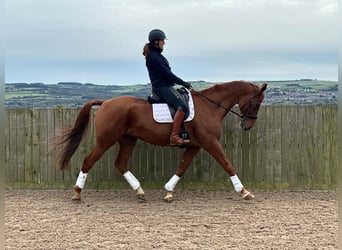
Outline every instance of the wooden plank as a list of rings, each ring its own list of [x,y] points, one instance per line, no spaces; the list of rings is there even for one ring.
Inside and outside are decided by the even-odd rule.
[[[31,174],[32,178],[32,182],[37,184],[41,184],[41,174],[40,167],[41,163],[40,150],[42,146],[41,145],[41,141],[40,128],[41,124],[40,115],[40,110],[34,109],[33,108],[31,116],[32,122],[31,120],[32,132],[32,136],[31,134],[32,141],[32,145],[31,158],[32,156],[31,163],[31,169],[32,173]]]
[[[55,182],[56,168],[56,151],[54,146],[56,142],[57,138],[56,139],[55,124],[55,110],[53,109],[48,109],[47,112],[47,122],[48,144],[47,165],[47,177],[48,183],[52,183]]]
[[[150,153],[151,147],[147,144],[143,143],[143,146],[140,148],[141,152],[141,158],[139,158],[143,161],[141,162],[139,172],[138,171],[135,175],[140,181],[140,182],[144,183],[145,178],[148,176],[149,171],[148,167],[150,163],[151,159],[151,151]]]
[[[282,147],[281,149],[282,143],[282,108],[280,107],[272,107],[273,115],[273,119],[272,124],[273,128],[272,135],[272,154],[269,156],[272,157],[273,170],[274,174],[273,178],[274,185],[278,184],[283,182],[282,175],[282,166],[281,162],[282,162],[281,156]]]
[[[192,179],[194,181],[199,180],[197,181],[204,182],[215,181],[220,175],[225,174],[222,172],[224,172],[222,168],[209,153],[203,150],[200,151],[200,155],[202,160],[202,164],[198,165],[193,164],[191,165],[193,169],[201,169],[200,174],[199,176],[198,174],[196,179],[195,175]],[[200,175],[201,179],[197,179]]]
[[[16,134],[17,132],[16,141],[16,160],[17,166],[13,166],[17,168],[18,173],[17,175],[19,184],[20,183],[24,183],[25,181],[25,128],[25,115],[23,110],[15,110],[16,116]]]
[[[164,165],[163,170],[164,174],[160,180],[165,182],[174,175],[175,171],[175,167],[173,163],[177,163],[177,159],[175,159],[174,150],[171,148],[165,148],[164,151]]]
[[[63,130],[64,126],[63,125],[63,119],[64,109],[55,109],[54,112],[54,125],[55,123],[54,130],[54,134],[55,138],[58,138],[61,134]],[[61,183],[63,183],[63,171],[57,170],[58,169],[53,169],[52,172],[54,171],[54,181]],[[51,152],[51,156],[53,160],[54,162],[57,156],[56,152]]]
[[[248,131],[243,131],[241,135],[241,164],[242,168],[240,172],[240,178],[245,182],[248,178],[248,174],[250,166],[250,157],[249,159],[250,153],[250,132]]]
[[[20,181],[18,176],[19,172],[19,166],[20,162],[18,162],[18,155],[20,154],[17,147],[18,143],[17,138],[21,134],[18,134],[17,127],[18,127],[17,122],[17,114],[16,110],[9,110],[7,113],[7,125],[6,129],[8,136],[7,138],[6,136],[6,155],[8,155],[8,159],[6,162],[6,167],[5,171],[6,175],[5,181],[8,182],[18,182]],[[19,143],[22,145],[23,147],[23,143]]]
[[[283,182],[288,184],[289,187],[291,181],[293,181],[293,176],[290,174],[294,172],[294,170],[290,168],[292,167],[291,159],[293,158],[289,158],[291,147],[292,149],[292,134],[289,128],[293,127],[292,128],[296,125],[292,119],[293,119],[295,112],[295,108],[291,107],[285,108],[287,109],[281,108],[282,112],[281,125],[282,129],[281,142],[280,148],[281,146],[281,158],[282,176],[282,180]]]
[[[274,122],[273,114],[274,114],[272,109],[266,109],[266,116],[268,117],[268,121],[265,125],[265,134],[267,135],[264,139],[264,144],[263,146],[265,150],[264,154],[264,158],[263,162],[265,171],[263,180],[267,183],[273,184],[274,177],[273,156],[273,127],[273,120]]]
[[[165,180],[167,178],[166,173],[167,166],[165,162],[166,160],[166,156],[168,153],[168,152],[167,148],[165,148],[161,151],[160,156],[160,163],[159,167],[160,169],[160,173],[159,171],[160,175],[158,177],[158,181]]]
[[[256,172],[257,166],[258,153],[257,149],[258,135],[258,131],[255,124],[255,128],[254,126],[249,133],[249,164],[246,170],[245,178],[245,182],[246,182],[250,183],[254,181],[254,177]]]
[[[329,185],[328,183],[336,183],[338,161],[337,154],[338,156],[337,147],[337,140],[335,135],[337,134],[337,115],[336,117],[337,110],[337,106],[328,106],[323,108],[322,117],[322,128],[321,132],[322,140],[323,147],[321,149],[322,153],[322,160],[324,164],[320,167],[321,173],[320,180],[322,185],[327,184],[327,188]],[[319,167],[315,166],[316,172]]]
[[[10,133],[10,120],[7,113],[5,124],[5,128],[6,128],[4,132],[4,144],[5,142],[4,148],[5,160],[4,158],[5,168],[5,181],[11,181],[10,179],[11,173],[10,175],[11,167],[10,169],[11,164],[8,163],[11,161],[10,156],[10,144],[11,140]]]
[[[285,133],[282,146],[282,161],[283,175],[287,173],[287,177],[289,188],[296,186],[298,173],[299,153],[299,143],[300,141],[296,135],[302,132],[298,129],[299,127],[298,112],[298,107],[289,107],[286,114],[285,118],[282,124]]]
[[[24,174],[25,182],[29,182],[29,183],[33,182],[33,178],[32,173],[33,175],[32,162],[32,144],[33,146],[32,139],[32,114],[33,116],[32,110],[26,110],[26,112],[24,112],[24,143],[25,147],[24,152],[24,169],[25,167]]]
[[[39,128],[39,134],[40,148],[39,153],[40,169],[39,167],[40,175],[40,180],[41,182],[46,184],[46,186],[49,182],[48,175],[48,168],[50,167],[48,163],[49,140],[48,121],[48,110],[46,109],[40,109],[39,112],[40,121]]]
[[[153,164],[153,177],[152,181],[156,181],[160,180],[160,176],[162,176],[162,167],[161,169],[162,161],[162,152],[164,151],[163,148],[154,147],[153,150],[153,159],[154,157]]]
[[[316,181],[313,177],[315,172],[314,167],[315,163],[318,159],[320,152],[316,150],[317,143],[320,139],[321,136],[319,131],[321,116],[318,111],[315,107],[310,106],[305,108],[300,108],[300,116],[304,119],[299,125],[299,129],[301,132],[300,155],[300,161],[298,165],[298,171],[299,180],[302,184],[304,188],[308,187],[309,188],[313,186]]]
[[[254,181],[256,185],[263,185],[265,182],[266,170],[265,166],[267,161],[266,156],[266,150],[265,145],[267,140],[265,139],[269,136],[267,133],[267,124],[273,122],[270,117],[267,117],[267,113],[266,111],[271,107],[261,107],[258,114],[258,119],[256,122],[255,128],[257,131],[257,141],[255,146],[257,151],[257,156],[255,169],[254,174]]]
[[[337,133],[338,135],[337,126],[337,111],[338,111],[336,106],[328,106],[323,108],[323,141],[324,139],[323,146],[323,158],[324,164],[323,169],[324,169],[323,173],[323,177],[324,183],[327,183],[329,185],[337,185],[338,162],[338,157],[339,151],[338,153]]]
[[[295,167],[297,163],[294,163],[294,157],[293,153],[297,152],[296,146],[294,141],[293,128],[296,128],[297,124],[296,123],[297,118],[296,117],[297,111],[296,107],[283,107],[282,110],[281,126],[282,128],[281,152],[281,154],[282,177],[283,183],[287,183],[288,188],[295,181],[296,171]]]

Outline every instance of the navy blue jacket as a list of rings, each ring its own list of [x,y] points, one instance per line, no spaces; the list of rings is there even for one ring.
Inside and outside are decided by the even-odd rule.
[[[187,83],[178,77],[171,72],[171,69],[167,60],[161,53],[161,49],[158,48],[150,44],[149,49],[149,53],[146,58],[146,66],[148,70],[150,79],[152,86],[152,88],[156,88],[173,86],[176,84],[178,84],[183,85]]]

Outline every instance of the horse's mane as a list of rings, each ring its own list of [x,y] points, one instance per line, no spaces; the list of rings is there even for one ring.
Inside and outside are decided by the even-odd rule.
[[[256,85],[252,83],[240,80],[236,80],[236,81],[227,82],[223,83],[218,83],[208,88],[201,90],[200,92],[203,94],[209,95],[214,92],[218,93],[223,92],[229,91],[233,91],[237,88],[241,87],[241,85],[246,85],[246,89],[248,89],[251,87],[256,88]]]

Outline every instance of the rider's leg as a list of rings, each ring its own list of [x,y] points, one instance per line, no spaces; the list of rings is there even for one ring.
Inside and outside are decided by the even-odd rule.
[[[177,110],[175,115],[174,118],[172,132],[170,138],[170,145],[176,146],[178,145],[182,145],[190,143],[190,140],[180,138],[179,133],[180,135],[181,126],[184,120],[185,116],[187,112],[187,106],[181,98],[179,93],[178,93],[174,87],[170,86],[171,87],[154,88],[154,92],[167,103],[172,106]]]
[[[174,117],[172,132],[170,138],[170,145],[182,145],[190,143],[190,140],[180,138],[179,133],[180,135],[181,126],[184,119],[185,113],[181,107],[179,108],[178,108]]]

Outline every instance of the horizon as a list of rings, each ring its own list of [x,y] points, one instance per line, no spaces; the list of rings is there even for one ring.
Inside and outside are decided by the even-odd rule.
[[[65,83],[68,84],[72,83],[85,85],[88,84],[103,86],[121,86],[142,85],[151,85],[151,83],[141,83],[125,84],[119,85],[121,84],[101,84],[89,82],[66,81],[61,81],[61,82],[52,83],[38,82],[5,82],[5,84],[39,84],[52,85],[56,85]],[[305,79],[295,79],[275,80],[250,80],[250,82],[285,82],[306,81],[317,81],[322,82],[320,81],[327,82],[334,82],[338,83],[338,80],[317,79],[303,78]],[[198,83],[202,82],[216,84],[228,82],[232,82],[230,81],[215,82],[200,80],[199,80],[188,81],[191,83]],[[234,81],[240,81],[238,80],[231,80]],[[175,84],[177,86],[181,86],[176,84]],[[241,80],[244,81],[246,80]]]

